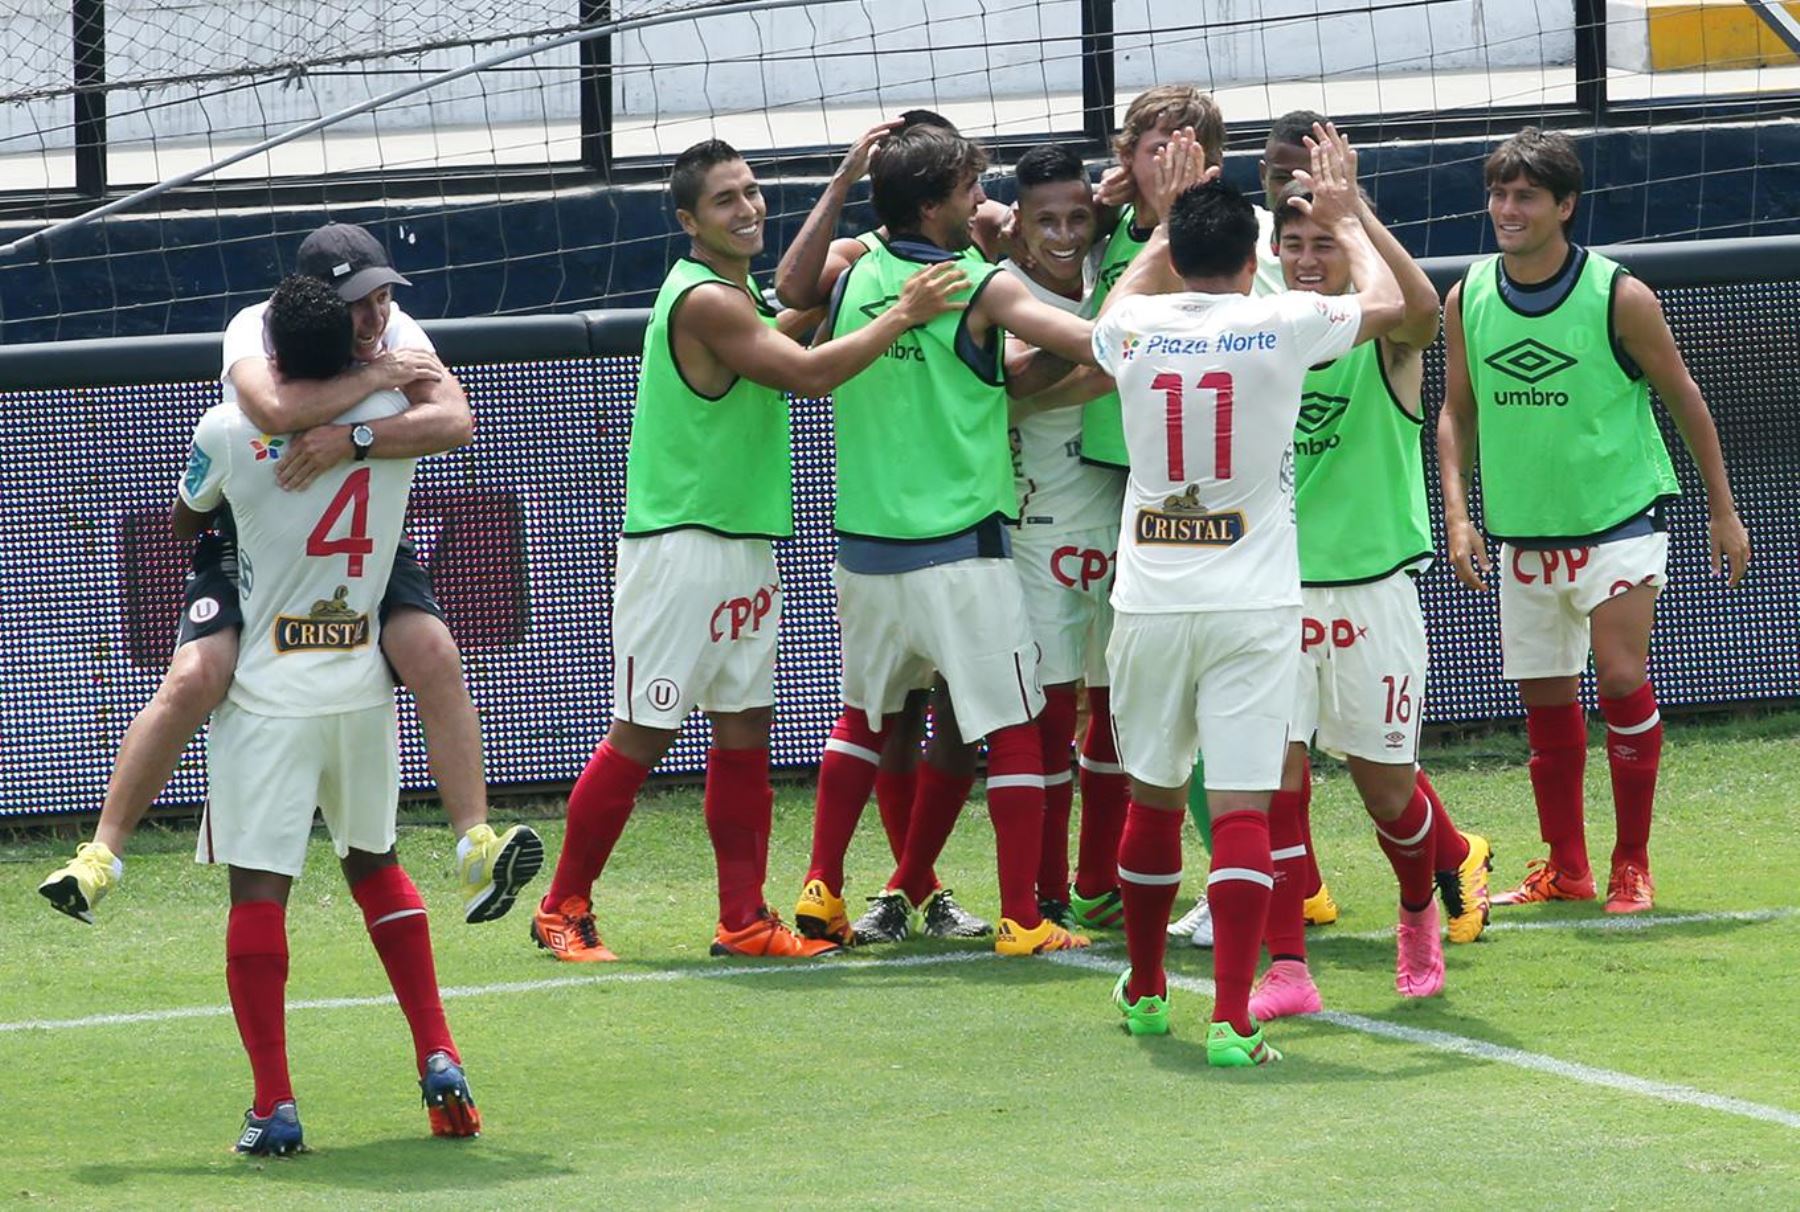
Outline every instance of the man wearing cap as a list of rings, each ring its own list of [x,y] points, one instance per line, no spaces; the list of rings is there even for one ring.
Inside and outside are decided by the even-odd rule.
[[[383,246],[361,226],[330,223],[307,236],[297,253],[298,272],[331,283],[351,308],[355,329],[354,363],[329,380],[285,380],[273,368],[264,326],[267,301],[240,310],[223,334],[221,394],[262,431],[258,456],[276,461],[278,483],[296,492],[342,460],[421,457],[467,445],[474,429],[467,397],[418,323],[392,302],[392,287],[411,284],[394,269]],[[121,742],[93,841],[79,846],[74,860],[52,873],[38,888],[56,909],[90,923],[97,902],[123,874],[118,854],[166,783],[192,736],[227,694],[238,657],[239,587],[252,588],[255,570],[241,564],[229,511],[222,510],[196,544],[175,655],[155,696],[133,721]],[[487,823],[486,788],[478,720],[463,677],[461,656],[410,542],[403,539],[387,580],[380,645],[400,681],[413,690],[435,780],[455,834],[466,921],[488,921],[503,915],[542,864],[542,842],[532,829],[518,825],[498,835]],[[334,420],[370,395],[385,389],[403,390],[411,406],[401,413],[364,424],[339,425]],[[323,544],[342,544],[355,519],[326,516],[319,531]]]

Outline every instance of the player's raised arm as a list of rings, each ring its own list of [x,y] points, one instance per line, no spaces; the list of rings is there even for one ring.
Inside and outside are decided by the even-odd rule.
[[[983,329],[996,324],[1034,348],[1009,351],[1007,358],[1007,391],[1011,398],[1032,397],[1057,383],[1074,367],[1095,365],[1091,347],[1092,322],[1037,300],[1023,283],[1007,273],[991,277],[974,305]],[[980,339],[974,323],[970,329]]]
[[[902,333],[943,313],[964,307],[952,297],[967,288],[967,277],[955,262],[945,262],[920,271],[908,281],[898,301],[870,324],[846,337],[829,339],[807,349],[764,322],[746,294],[739,290],[714,288],[694,291],[677,311],[674,325],[678,349],[689,342],[701,345],[730,373],[804,397],[822,396],[881,357]]]
[[[1491,566],[1484,537],[1474,524],[1469,511],[1468,484],[1477,449],[1476,406],[1466,360],[1466,349],[1461,318],[1461,282],[1451,288],[1444,305],[1445,365],[1445,395],[1438,421],[1437,435],[1441,492],[1444,505],[1446,552],[1460,581],[1473,590],[1484,591]]]
[[[1385,335],[1389,341],[1415,350],[1422,350],[1435,340],[1440,328],[1440,304],[1438,294],[1429,277],[1378,217],[1361,190],[1356,187],[1357,217],[1377,254],[1392,273],[1402,296],[1403,317],[1399,326]],[[1352,185],[1356,186],[1356,150],[1345,142],[1346,164]]]
[[[821,306],[829,300],[836,281],[863,250],[855,239],[833,239],[837,223],[850,189],[865,175],[882,142],[902,125],[898,119],[873,127],[853,143],[778,264],[775,276],[776,295],[785,307],[803,310]]]
[[[1333,233],[1347,254],[1361,314],[1356,343],[1392,334],[1407,319],[1406,303],[1392,269],[1376,249],[1359,215],[1363,205],[1355,183],[1353,154],[1348,143],[1332,124],[1316,125],[1314,138],[1309,141],[1312,170],[1296,173],[1296,179],[1310,192],[1311,200],[1292,198],[1288,204],[1311,216],[1315,222]]]
[[[1638,279],[1621,272],[1612,305],[1615,331],[1626,353],[1641,369],[1673,418],[1701,476],[1707,496],[1711,566],[1715,574],[1728,573],[1731,587],[1740,583],[1750,557],[1750,540],[1736,508],[1715,424],[1702,393],[1686,367],[1654,292]]]
[[[1176,200],[1188,189],[1220,177],[1220,166],[1207,167],[1204,149],[1196,139],[1194,129],[1187,126],[1173,132],[1168,140],[1155,154],[1154,196],[1150,200],[1159,218],[1150,240],[1138,254],[1105,301],[1102,310],[1116,306],[1119,299],[1135,295],[1166,293],[1181,289],[1182,282],[1169,257],[1168,219]]]

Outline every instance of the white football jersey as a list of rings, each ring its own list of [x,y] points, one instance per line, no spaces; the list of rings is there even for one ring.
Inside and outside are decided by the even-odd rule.
[[[1353,346],[1362,311],[1355,297],[1298,293],[1262,296],[1179,293],[1122,299],[1096,323],[1093,338],[1097,361],[1117,379],[1130,464],[1112,602],[1117,610],[1142,613],[1231,610],[1298,605],[1301,600],[1294,518],[1292,436],[1308,367],[1338,357]]]
[[[1021,525],[1036,537],[1109,527],[1118,519],[1124,477],[1118,470],[1083,463],[1079,455],[1083,408],[1072,407],[1049,410],[1025,418],[1010,429]],[[1000,265],[1018,277],[1038,300],[1074,314],[1085,314],[1087,300],[1072,300],[1036,283],[1010,258]]]
[[[384,458],[340,463],[298,493],[280,488],[274,475],[282,452],[230,402],[210,408],[196,428],[191,456],[179,490],[184,503],[203,514],[228,501],[236,522],[243,629],[230,701],[249,711],[276,716],[314,716],[360,710],[391,702],[392,682],[379,648],[379,609],[404,523],[416,460]],[[340,424],[374,420],[404,411],[407,401],[397,390],[375,393],[340,417]]]

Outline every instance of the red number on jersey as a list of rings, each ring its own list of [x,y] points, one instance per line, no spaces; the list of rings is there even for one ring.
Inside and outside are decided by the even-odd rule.
[[[343,555],[348,558],[348,575],[353,578],[363,576],[365,557],[373,551],[373,541],[367,534],[370,469],[365,467],[353,471],[333,498],[308,537],[306,555],[325,557]],[[333,539],[330,534],[347,508],[351,510],[349,533]]]
[[[1214,371],[1201,376],[1197,384],[1198,389],[1215,392],[1214,463],[1213,479],[1230,480],[1232,473],[1232,451],[1234,390],[1232,377],[1228,372]],[[1165,372],[1154,376],[1150,387],[1165,394],[1168,478],[1171,482],[1182,482],[1188,478],[1185,471],[1183,412],[1184,385],[1179,376]]]

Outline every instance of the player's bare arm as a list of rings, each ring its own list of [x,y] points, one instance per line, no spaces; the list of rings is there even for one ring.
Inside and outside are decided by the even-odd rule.
[[[825,319],[828,309],[822,306],[803,309],[784,308],[777,317],[776,328],[783,335],[802,343],[808,343],[811,335]]]
[[[1289,203],[1332,232],[1347,255],[1362,314],[1356,339],[1357,343],[1392,334],[1406,318],[1405,302],[1392,269],[1377,251],[1359,215],[1363,205],[1354,177],[1353,149],[1333,124],[1315,125],[1313,137],[1308,141],[1312,169],[1295,172],[1312,199],[1294,198]]]
[[[1114,390],[1116,385],[1111,375],[1097,366],[1083,366],[1075,368],[1049,387],[1025,398],[1009,397],[1009,420],[1014,423],[1037,414],[1058,409],[1083,405]],[[1009,335],[1007,346],[1006,363],[1009,382],[1031,373],[1031,362],[1038,351]]]
[[[1401,324],[1385,336],[1385,349],[1421,351],[1436,339],[1440,326],[1440,309],[1437,291],[1424,271],[1380,220],[1357,184],[1358,157],[1356,149],[1345,140],[1345,166],[1352,186],[1356,187],[1357,215],[1362,228],[1378,255],[1394,275],[1402,296],[1404,312]]]
[[[1492,570],[1484,537],[1471,520],[1468,501],[1468,483],[1477,448],[1477,434],[1475,402],[1467,367],[1465,343],[1460,313],[1461,283],[1451,288],[1444,305],[1445,367],[1445,396],[1439,416],[1437,433],[1441,492],[1444,505],[1446,552],[1458,577],[1466,587],[1482,592],[1488,588],[1485,578]]]
[[[418,381],[434,382],[449,374],[434,353],[425,349],[388,350],[328,380],[306,381],[284,379],[277,375],[268,359],[260,356],[239,358],[227,371],[245,417],[267,434],[289,434],[328,423],[378,390],[403,389]]]
[[[855,239],[833,239],[837,223],[850,189],[868,172],[869,165],[884,140],[902,125],[898,119],[875,126],[853,143],[778,264],[774,281],[777,297],[785,307],[803,310],[827,304],[838,277],[866,250]]]
[[[413,407],[400,414],[368,423],[374,440],[366,457],[376,458],[421,458],[466,446],[474,439],[474,421],[465,390],[447,369],[436,379],[416,379],[401,388]],[[296,434],[277,470],[277,484],[293,492],[306,488],[320,474],[355,455],[352,425],[324,424]]]
[[[1615,330],[1625,351],[1642,370],[1674,420],[1702,478],[1707,498],[1711,566],[1715,574],[1728,574],[1731,587],[1743,578],[1751,554],[1748,533],[1738,515],[1715,424],[1701,392],[1687,369],[1653,290],[1635,277],[1621,275],[1613,304]]]
[[[176,537],[183,540],[191,540],[210,527],[215,513],[196,511],[178,496],[173,503],[171,514],[171,528]]]
[[[1039,301],[1019,279],[1003,272],[989,278],[970,315],[968,329],[979,343],[995,325],[1016,336],[1032,349],[1007,358],[1007,390],[1010,397],[1028,398],[1054,385],[1076,366],[1093,366],[1092,322]]]
[[[673,325],[676,360],[694,387],[710,392],[725,390],[736,376],[805,397],[823,396],[879,358],[903,332],[948,311],[961,310],[965,305],[950,298],[967,287],[967,277],[955,262],[944,262],[923,270],[909,279],[898,301],[871,324],[840,340],[821,332],[821,341],[809,349],[765,324],[744,292],[728,286],[695,289],[677,310]]]

